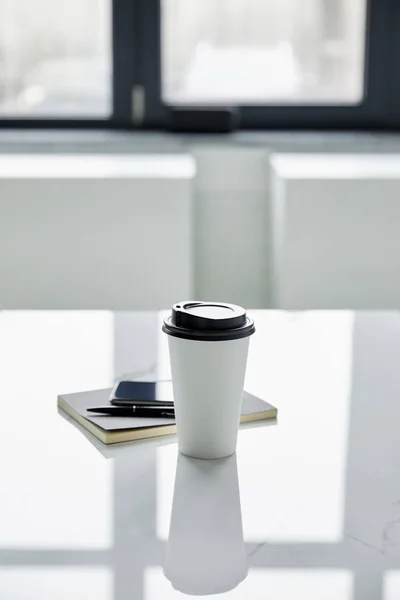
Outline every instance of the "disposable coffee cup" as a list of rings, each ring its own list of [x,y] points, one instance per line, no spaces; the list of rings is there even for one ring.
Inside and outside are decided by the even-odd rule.
[[[171,520],[164,567],[164,573],[176,590],[188,595],[207,595],[224,593],[233,589],[246,578],[248,572],[243,533],[238,480],[236,454],[227,458],[213,461],[206,461],[190,458],[180,454],[178,457]]]
[[[171,315],[164,320],[163,331],[168,334],[170,359],[179,452],[195,458],[210,459],[226,457],[235,452],[238,432],[249,343],[249,338],[255,331],[254,322],[248,317],[244,308],[231,304],[193,301],[179,303],[173,306]]]

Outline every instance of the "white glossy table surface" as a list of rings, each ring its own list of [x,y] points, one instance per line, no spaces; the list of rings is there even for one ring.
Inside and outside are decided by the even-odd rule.
[[[246,388],[263,396],[279,408],[278,422],[240,429],[237,455],[223,461],[194,461],[178,455],[174,437],[106,447],[57,414],[56,394],[108,386],[123,374],[168,376],[167,344],[160,330],[161,313],[67,312],[4,312],[0,312],[0,400],[1,404],[0,517],[0,598],[15,600],[169,600],[186,596],[170,584],[192,595],[222,592],[231,599],[316,600],[394,600],[400,598],[400,313],[305,312],[301,313],[253,312],[258,331],[251,341]]]

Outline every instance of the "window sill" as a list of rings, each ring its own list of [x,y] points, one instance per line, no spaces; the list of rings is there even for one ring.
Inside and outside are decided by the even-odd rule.
[[[280,133],[270,132],[243,131],[227,135],[184,135],[156,132],[123,132],[68,130],[0,130],[0,153],[87,153],[91,154],[128,153],[153,153],[162,154],[179,153],[193,147],[256,148],[265,150],[285,152],[373,152],[377,151],[388,152],[400,152],[400,134],[389,134],[356,132],[352,133],[312,132],[284,132]]]

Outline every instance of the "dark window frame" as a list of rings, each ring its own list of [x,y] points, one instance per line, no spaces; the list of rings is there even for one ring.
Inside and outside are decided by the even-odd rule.
[[[0,128],[93,129],[139,130],[176,129],[174,118],[174,107],[164,105],[161,96],[161,0],[112,0],[113,64],[113,112],[110,118],[99,119],[77,118],[0,118]],[[239,118],[235,121],[241,129],[276,130],[379,130],[394,131],[400,129],[400,40],[398,32],[400,21],[400,3],[396,0],[368,0],[364,70],[365,94],[361,103],[355,105],[331,104],[296,105],[292,104],[239,106],[237,110]],[[204,107],[186,107],[193,131],[199,131],[207,118]],[[144,94],[145,108],[143,118],[133,123],[133,89],[139,90]]]

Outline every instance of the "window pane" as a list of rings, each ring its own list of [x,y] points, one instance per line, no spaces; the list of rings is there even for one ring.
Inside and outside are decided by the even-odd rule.
[[[362,99],[364,83],[363,76],[364,61],[366,0],[163,0],[163,99],[170,103],[188,103],[199,102],[252,104],[257,103],[357,103]]]
[[[25,117],[105,117],[111,113],[111,0],[70,0],[62,2],[55,0],[0,0],[0,116]]]

